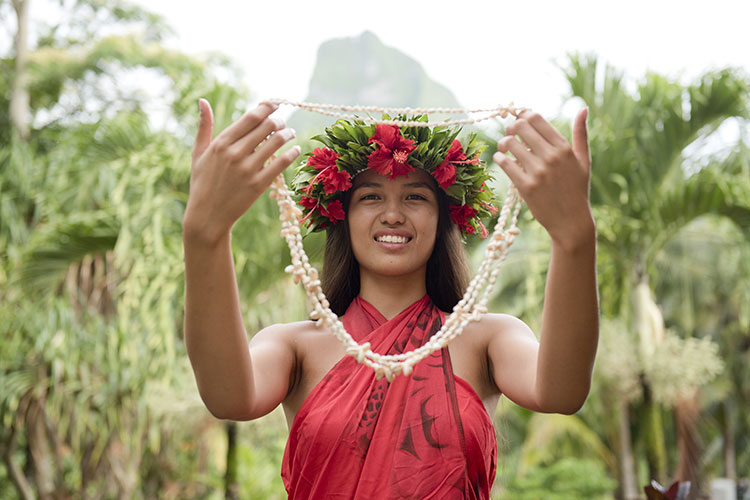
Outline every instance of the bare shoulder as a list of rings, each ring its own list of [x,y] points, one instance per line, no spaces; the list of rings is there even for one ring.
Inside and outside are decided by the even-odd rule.
[[[498,313],[488,313],[483,315],[481,321],[469,323],[466,328],[466,333],[482,341],[487,345],[491,343],[498,342],[502,343],[507,341],[511,342],[521,340],[526,340],[537,341],[536,337],[528,325],[517,317],[508,314]]]
[[[243,419],[251,419],[260,417],[270,412],[287,398],[299,381],[301,370],[304,360],[304,348],[300,348],[301,339],[305,337],[307,333],[315,329],[313,322],[306,321],[276,324],[264,328],[254,335],[249,344],[252,365],[254,390],[252,404]]]
[[[250,342],[250,348],[254,359],[261,358],[263,365],[256,365],[261,372],[277,371],[283,369],[287,380],[284,390],[284,397],[277,402],[282,402],[287,419],[290,425],[303,402],[312,390],[332,367],[345,355],[345,348],[328,328],[318,328],[315,322],[309,320],[289,323],[271,325],[258,332]]]
[[[314,322],[308,320],[295,322],[274,324],[264,328],[259,331],[251,338],[250,343],[251,348],[255,346],[267,343],[284,343],[293,346],[298,343],[301,337],[308,336],[317,329]]]

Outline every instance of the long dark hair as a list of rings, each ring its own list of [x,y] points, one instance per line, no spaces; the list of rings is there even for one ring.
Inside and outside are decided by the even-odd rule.
[[[466,253],[460,235],[459,228],[450,221],[448,198],[443,191],[435,186],[438,202],[439,215],[435,245],[427,264],[426,275],[426,289],[434,304],[444,311],[450,311],[462,297],[469,282],[469,270]],[[351,302],[360,291],[360,279],[359,266],[351,247],[350,234],[347,220],[328,227],[321,281],[321,286],[329,301],[331,309],[338,315],[343,315]],[[348,212],[349,199],[348,192],[343,201],[344,209]]]

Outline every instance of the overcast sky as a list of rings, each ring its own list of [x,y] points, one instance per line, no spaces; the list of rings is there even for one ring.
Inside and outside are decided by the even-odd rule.
[[[750,69],[749,0],[680,1],[662,0],[611,2],[602,0],[548,1],[441,1],[391,0],[253,1],[213,0],[209,2],[179,2],[172,0],[150,0],[141,4],[165,16],[178,35],[170,44],[191,53],[217,50],[228,55],[245,71],[246,83],[258,99],[275,97],[299,100],[305,98],[318,47],[325,40],[359,35],[363,30],[370,30],[387,45],[394,47],[421,62],[430,77],[452,89],[462,106],[481,107],[514,102],[518,105],[534,108],[549,116],[558,112],[566,88],[557,65],[569,51],[595,52],[604,60],[622,69],[633,79],[650,69],[686,80],[706,70],[731,65]]]

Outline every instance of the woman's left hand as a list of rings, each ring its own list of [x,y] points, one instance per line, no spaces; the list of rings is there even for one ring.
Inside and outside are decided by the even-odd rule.
[[[498,142],[498,151],[492,158],[503,169],[517,188],[533,215],[546,229],[555,243],[561,244],[564,248],[573,249],[592,241],[594,226],[589,200],[591,162],[586,125],[588,108],[584,108],[577,116],[574,125],[572,147],[563,135],[539,114],[528,110],[522,112],[515,121],[506,128],[506,136]],[[510,151],[513,157],[503,154]]]

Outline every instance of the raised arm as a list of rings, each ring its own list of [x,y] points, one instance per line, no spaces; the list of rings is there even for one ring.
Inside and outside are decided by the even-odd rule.
[[[276,337],[267,335],[255,353],[250,353],[242,318],[231,247],[231,229],[236,220],[258,199],[274,178],[300,154],[297,146],[263,166],[280,147],[294,136],[294,130],[284,128],[284,122],[268,116],[276,109],[266,103],[247,113],[212,140],[213,116],[208,102],[202,99],[199,104],[201,117],[193,154],[189,197],[183,221],[183,237],[185,253],[185,342],[200,394],[209,410],[219,418],[242,420],[256,418],[273,409],[286,395],[295,361],[293,348],[282,330]]]
[[[491,341],[488,351],[493,364],[496,383],[508,396],[533,410],[545,412],[574,413],[582,406],[589,392],[598,339],[598,301],[596,279],[595,227],[589,203],[590,161],[587,137],[585,109],[576,117],[572,147],[560,133],[538,114],[526,111],[507,128],[506,135],[498,144],[498,152],[493,157],[515,184],[535,218],[545,227],[551,237],[552,249],[546,284],[540,343],[536,342],[529,330],[519,322]],[[514,158],[501,154],[509,151]]]

